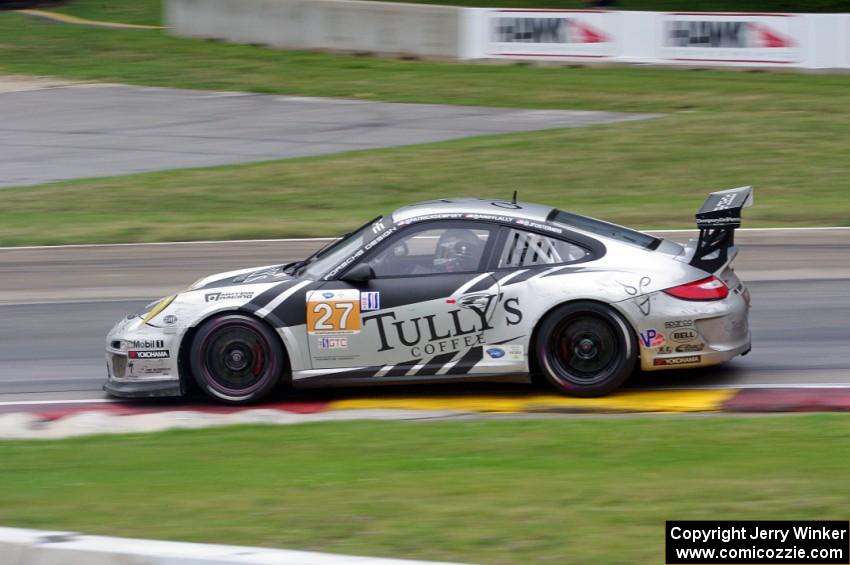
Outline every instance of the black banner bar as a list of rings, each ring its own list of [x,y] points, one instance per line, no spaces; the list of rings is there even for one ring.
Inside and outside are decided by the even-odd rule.
[[[850,564],[850,523],[846,521],[666,521],[666,565],[733,564],[748,565],[802,564],[817,565]]]

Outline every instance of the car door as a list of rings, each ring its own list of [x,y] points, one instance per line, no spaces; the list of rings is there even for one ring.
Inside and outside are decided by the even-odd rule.
[[[580,245],[553,235],[515,227],[504,226],[497,247],[493,250],[491,267],[499,283],[500,290],[496,312],[487,340],[489,345],[484,350],[484,356],[477,369],[491,374],[499,372],[524,372],[528,370],[528,356],[535,323],[565,291],[563,279],[549,276],[572,269],[571,265],[584,262],[592,258],[591,252]]]
[[[407,227],[365,254],[349,271],[364,263],[374,271],[374,278],[357,282],[338,279],[327,282],[307,297],[307,327],[312,369],[372,368],[365,373],[380,377],[425,377],[466,374],[479,358],[498,303],[499,291],[497,280],[486,269],[498,228],[484,222],[440,221],[418,223]]]

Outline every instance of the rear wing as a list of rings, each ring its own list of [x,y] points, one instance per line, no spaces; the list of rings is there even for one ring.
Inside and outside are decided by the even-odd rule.
[[[690,264],[711,273],[715,272],[721,268],[727,263],[729,250],[734,244],[734,230],[741,226],[741,212],[743,208],[751,206],[753,202],[753,191],[751,187],[742,187],[723,191],[712,192],[696,214],[696,223],[700,231],[698,243]]]

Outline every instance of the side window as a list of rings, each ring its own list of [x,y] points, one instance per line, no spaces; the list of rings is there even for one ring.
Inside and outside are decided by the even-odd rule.
[[[377,278],[398,276],[474,272],[480,270],[487,241],[490,236],[490,230],[482,227],[465,227],[461,226],[456,227],[422,228],[413,230],[402,237],[388,242],[368,263],[373,269]]]
[[[578,261],[586,258],[589,253],[583,248],[565,241],[548,236],[516,229],[510,229],[499,262],[499,267],[504,268],[566,263]]]

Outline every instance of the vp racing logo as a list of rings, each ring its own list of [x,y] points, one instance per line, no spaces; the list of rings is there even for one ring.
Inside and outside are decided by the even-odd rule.
[[[738,49],[747,48],[791,48],[797,46],[792,38],[764,23],[744,20],[698,20],[677,19],[666,22],[666,42],[669,47],[690,48],[734,48]]]
[[[604,43],[610,42],[611,38],[606,33],[584,21],[575,18],[553,17],[495,17],[493,21],[493,41],[497,43],[531,43],[554,44],[581,44]]]

